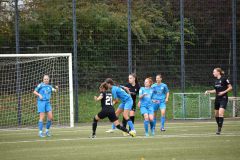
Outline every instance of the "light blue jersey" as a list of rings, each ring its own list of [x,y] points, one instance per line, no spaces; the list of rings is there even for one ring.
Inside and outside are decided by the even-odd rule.
[[[112,86],[112,95],[114,99],[119,99],[121,100],[121,104],[119,105],[118,109],[123,110],[130,110],[132,109],[133,101],[131,97],[132,96],[127,93],[121,88],[116,86]],[[129,119],[127,122],[130,128],[130,130],[135,130],[134,127],[134,126],[133,122]]]
[[[152,85],[153,92],[153,96],[152,99],[157,100],[158,100],[162,101],[166,99],[166,95],[169,91],[169,90],[166,84],[162,83],[159,85],[156,83]]]
[[[144,106],[148,106],[151,105],[152,101],[152,98],[153,92],[152,88],[149,88],[141,87],[139,91],[139,97],[143,95],[143,94],[147,94],[145,96],[144,95],[142,99],[141,97],[140,104]]]
[[[149,88],[141,87],[139,91],[139,97],[145,94],[145,96],[143,96],[140,100],[140,111],[142,115],[146,114],[153,115],[154,111],[154,109],[152,105],[152,96],[153,92],[152,88]]]
[[[131,99],[131,96],[127,93],[121,88],[116,86],[112,86],[112,94],[114,99],[119,99],[123,102],[125,102],[129,99]]]
[[[53,87],[51,85],[47,84],[46,84],[42,82],[43,83],[41,83],[35,88],[35,92],[36,91],[40,94],[41,94],[43,98],[41,100],[38,96],[38,102],[39,100],[42,101],[49,101],[51,97],[51,94],[53,90]]]

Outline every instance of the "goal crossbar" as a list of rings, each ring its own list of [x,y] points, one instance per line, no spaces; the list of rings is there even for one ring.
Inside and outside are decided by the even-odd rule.
[[[69,107],[70,113],[70,127],[74,127],[74,117],[73,100],[73,76],[72,69],[73,71],[72,64],[72,53],[39,53],[37,54],[0,54],[0,57],[1,59],[6,58],[20,58],[43,57],[68,57],[68,70],[69,70],[68,74],[69,96],[69,101],[70,109]]]

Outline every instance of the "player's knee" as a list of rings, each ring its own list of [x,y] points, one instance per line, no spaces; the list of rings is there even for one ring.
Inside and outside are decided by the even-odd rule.
[[[220,112],[218,115],[220,116],[218,117],[223,117],[224,116],[224,112]]]
[[[97,123],[98,121],[95,116],[93,119],[93,122]]]
[[[149,121],[153,121],[153,117],[149,117]]]

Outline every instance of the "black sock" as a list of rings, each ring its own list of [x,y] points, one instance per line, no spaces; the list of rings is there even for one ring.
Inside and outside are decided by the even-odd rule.
[[[129,130],[128,130],[124,127],[119,124],[119,125],[116,126],[117,129],[118,127],[118,129],[123,131],[124,132],[129,133]]]
[[[219,117],[215,117],[217,125],[219,126]]]
[[[122,124],[124,128],[125,127],[126,129],[127,123],[127,122],[123,116]]]
[[[219,117],[219,125],[218,125],[221,129],[223,125],[224,117]]]
[[[134,124],[135,116],[130,116],[130,118],[133,124]]]
[[[92,125],[92,134],[95,135],[96,133],[97,123],[98,121],[94,118],[96,117],[94,117]]]

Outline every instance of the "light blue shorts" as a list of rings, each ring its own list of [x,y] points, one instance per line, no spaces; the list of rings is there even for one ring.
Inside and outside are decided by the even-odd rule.
[[[39,113],[45,112],[43,113],[47,112],[52,111],[52,107],[51,106],[50,101],[39,101],[38,99],[37,103],[38,107],[38,113]]]
[[[142,106],[141,104],[140,109],[141,115],[147,114],[152,115],[154,114],[154,109],[152,105],[148,106]]]
[[[164,101],[160,101],[160,103],[152,103],[153,109],[154,107],[154,112],[158,111],[160,109],[161,110],[166,109],[166,104],[165,99]]]
[[[126,102],[122,102],[119,106],[118,109],[125,110],[131,110],[133,105],[133,101],[132,98],[129,98]]]

